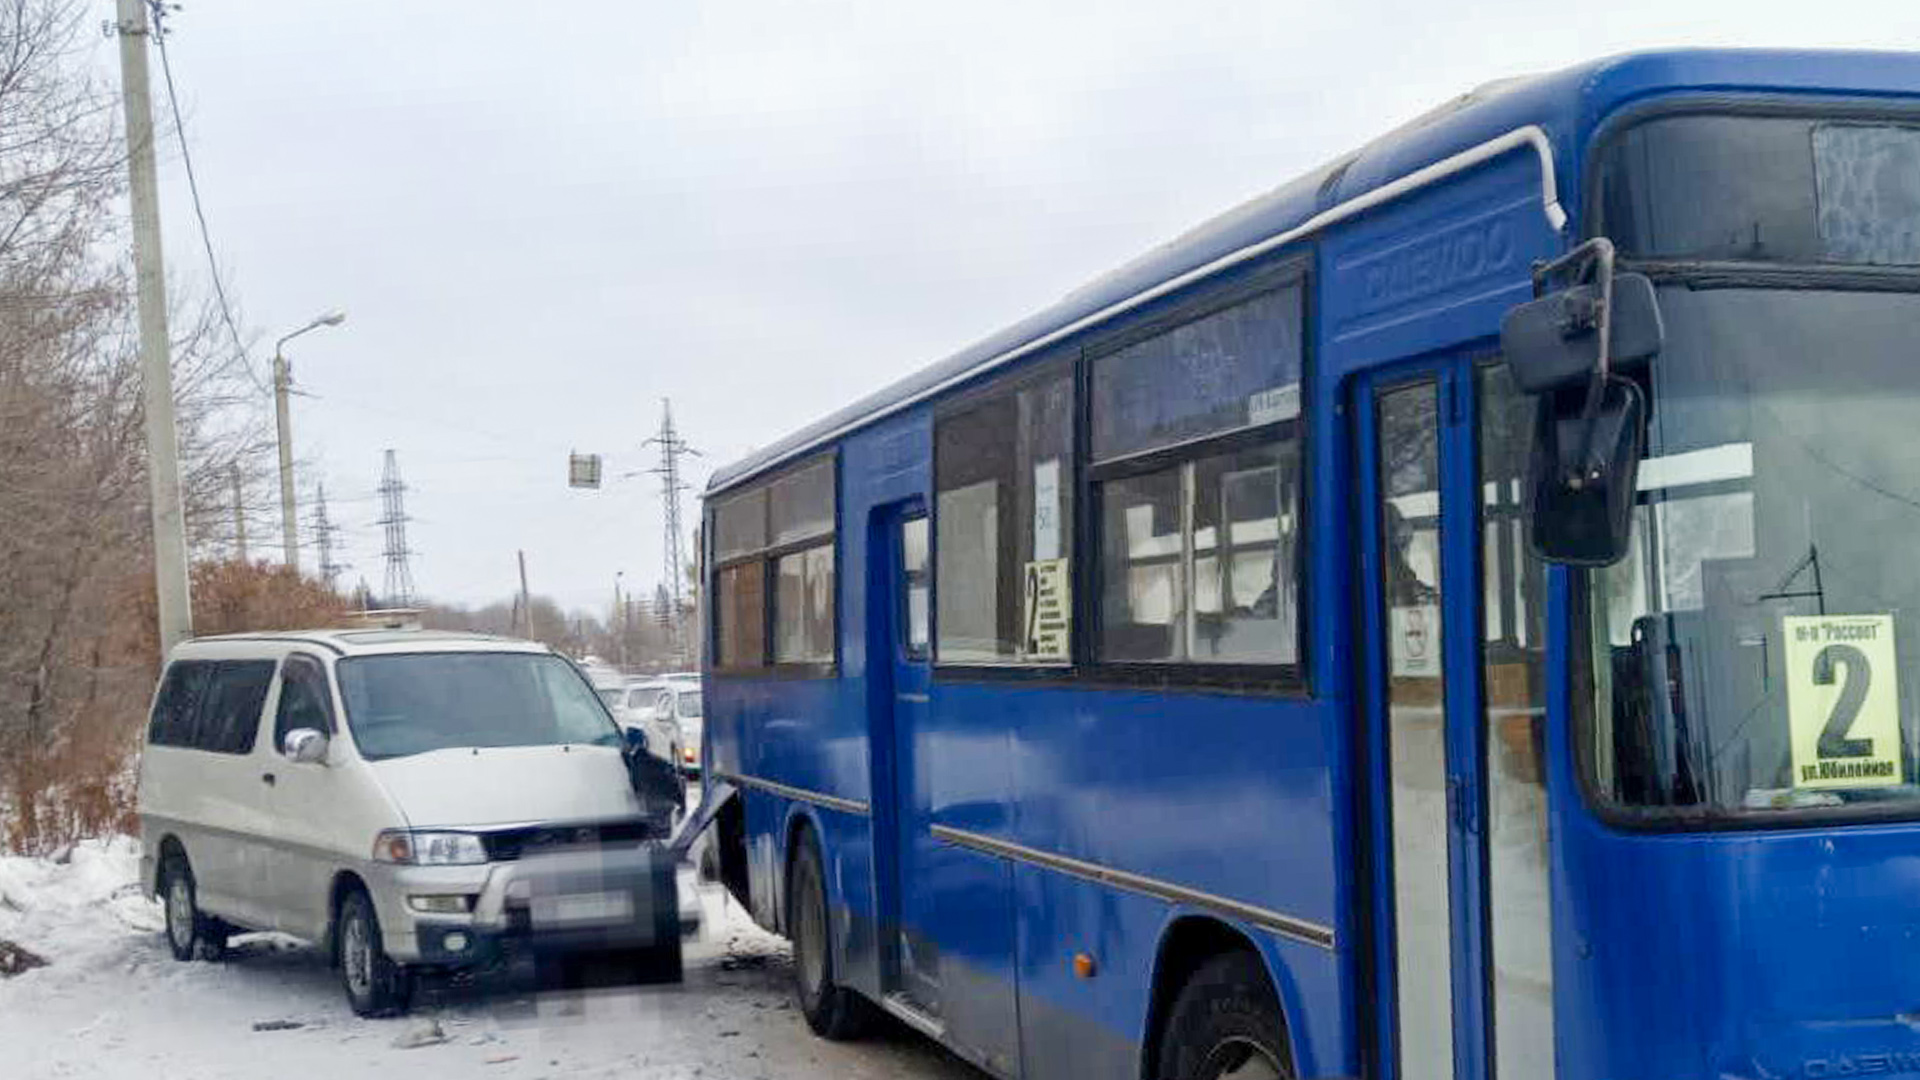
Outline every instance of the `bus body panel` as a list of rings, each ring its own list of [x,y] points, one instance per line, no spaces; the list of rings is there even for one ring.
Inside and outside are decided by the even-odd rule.
[[[843,980],[874,997],[881,992],[879,922],[890,889],[911,890],[931,925],[916,927],[947,961],[949,1008],[975,1030],[1015,1025],[1017,1053],[997,1070],[1034,1079],[1134,1074],[1148,1041],[1155,961],[1168,928],[1185,915],[1217,920],[1244,933],[1264,957],[1284,1007],[1300,1076],[1377,1074],[1375,981],[1366,942],[1391,912],[1355,860],[1358,849],[1383,845],[1382,824],[1359,813],[1357,660],[1374,617],[1356,609],[1359,537],[1354,526],[1352,376],[1412,358],[1495,344],[1500,315],[1531,294],[1530,263],[1559,252],[1579,228],[1586,140],[1612,113],[1671,93],[1828,91],[1856,95],[1920,93],[1920,60],[1908,55],[1685,52],[1617,58],[1543,78],[1390,135],[1349,160],[1196,231],[1039,315],[716,476],[722,487],[764,466],[775,453],[941,383],[990,355],[1522,124],[1540,125],[1554,145],[1560,201],[1576,223],[1557,237],[1541,216],[1538,160],[1518,151],[1325,232],[1315,241],[1308,369],[1306,641],[1310,698],[1135,689],[1056,680],[936,674],[908,752],[923,765],[921,798],[900,807],[885,786],[894,718],[872,668],[869,526],[874,510],[914,498],[932,504],[932,422],[942,399],[913,404],[838,439],[838,670],[835,678],[713,677],[708,722],[716,768],[871,805],[869,817],[749,788],[744,794],[755,918],[777,929],[790,825],[801,813],[820,831]],[[1920,829],[1909,826],[1677,835],[1625,831],[1600,821],[1579,788],[1571,736],[1569,573],[1549,571],[1548,767],[1557,1075],[1572,1080],[1671,1075],[1810,1077],[1920,1072],[1920,997],[1909,990],[1920,944],[1909,883],[1920,884]],[[922,837],[935,825],[1208,893],[1331,928],[1331,949],[1034,861],[929,840],[918,850],[929,873],[900,883],[880,836],[888,826]],[[1179,304],[1173,296],[1048,349],[1047,359]],[[1091,979],[1073,971],[1079,953],[1095,961]]]

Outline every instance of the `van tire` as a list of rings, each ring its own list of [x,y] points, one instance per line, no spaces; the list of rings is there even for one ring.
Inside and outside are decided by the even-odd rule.
[[[1170,1007],[1160,1047],[1158,1070],[1152,1074],[1164,1080],[1216,1080],[1221,1076],[1291,1077],[1290,1056],[1281,1009],[1261,960],[1252,952],[1237,950],[1220,954],[1202,964],[1180,990]]]
[[[224,958],[230,929],[218,919],[206,915],[197,907],[197,885],[188,860],[182,852],[171,851],[164,856],[159,875],[158,891],[162,901],[166,924],[165,932],[170,950],[176,960],[184,962],[199,959],[217,961]]]
[[[363,888],[355,887],[346,893],[340,905],[334,939],[342,983],[350,1006],[356,1015],[368,1018],[399,1016],[410,1008],[414,986],[413,972],[385,954],[377,914],[370,898]]]
[[[788,876],[786,923],[794,954],[793,969],[797,1003],[810,1029],[817,1035],[835,1042],[860,1038],[871,1026],[875,1009],[856,992],[835,982],[831,933],[821,856],[810,831],[801,833]]]

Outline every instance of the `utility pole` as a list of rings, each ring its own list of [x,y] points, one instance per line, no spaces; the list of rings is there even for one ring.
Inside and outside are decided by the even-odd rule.
[[[147,53],[150,31],[146,0],[116,0],[132,217],[145,432],[149,457],[148,465],[160,644],[163,656],[193,634],[187,553],[178,460],[178,441],[171,381],[169,341]]]
[[[290,424],[289,392],[291,385],[289,366],[277,348],[272,363],[272,382],[275,395],[283,540],[283,562],[289,569],[298,570],[298,536],[295,503]]]
[[[233,502],[234,523],[236,543],[236,560],[243,565],[248,562],[248,553],[241,468],[236,460],[230,466],[230,474]]]
[[[520,586],[520,604],[522,615],[524,637],[531,639],[533,635],[532,618],[524,550],[517,550]]]

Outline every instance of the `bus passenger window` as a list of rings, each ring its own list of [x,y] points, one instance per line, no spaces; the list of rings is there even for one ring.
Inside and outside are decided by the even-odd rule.
[[[1183,467],[1110,482],[1103,487],[1103,613],[1101,656],[1115,660],[1170,660],[1185,654],[1186,590],[1183,577]]]
[[[718,601],[715,614],[718,667],[726,668],[758,667],[764,663],[764,583],[763,564],[757,561],[721,570],[718,576]]]
[[[935,659],[941,665],[1016,664],[1059,665],[1070,663],[1069,633],[1029,634],[1036,618],[1071,619],[1068,611],[1047,611],[1035,583],[1070,580],[1073,511],[1072,494],[1073,381],[1057,367],[1045,375],[939,419],[935,433],[937,590],[934,596]]]
[[[716,567],[713,644],[717,667],[725,669],[759,668],[768,663],[830,667],[835,660],[835,460],[829,455],[816,458],[759,485],[717,500],[711,515]],[[771,638],[769,642],[768,577],[772,577]]]
[[[774,599],[775,617],[775,662],[780,663],[827,664],[833,662],[834,648],[833,598],[834,594],[833,547],[828,543],[783,556],[777,562],[777,585]]]
[[[1099,659],[1106,661],[1297,665],[1299,658],[1299,573],[1297,533],[1300,463],[1303,286],[1295,280],[1097,358],[1092,365],[1092,474],[1100,505]]]

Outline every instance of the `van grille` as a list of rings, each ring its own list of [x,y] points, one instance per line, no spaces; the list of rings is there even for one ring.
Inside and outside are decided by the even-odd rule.
[[[658,838],[652,827],[646,821],[620,821],[585,825],[541,826],[501,830],[481,834],[481,839],[491,861],[511,861],[539,851],[569,848],[631,845]]]

